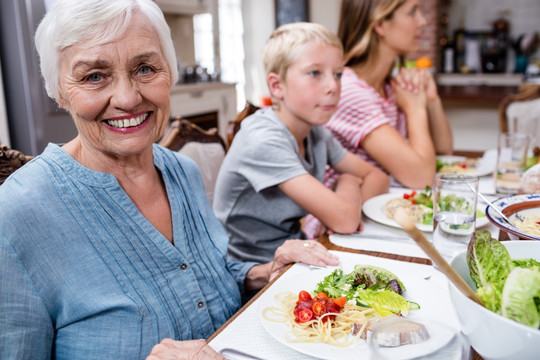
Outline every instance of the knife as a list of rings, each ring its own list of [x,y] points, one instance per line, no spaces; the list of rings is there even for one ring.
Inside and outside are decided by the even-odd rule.
[[[249,354],[236,349],[228,348],[223,348],[218,352],[228,360],[264,360],[264,359]]]
[[[351,237],[366,238],[372,239],[389,240],[411,241],[413,241],[410,237],[395,235],[390,234],[386,235],[382,234],[367,233],[359,232],[360,233],[355,233],[350,235]]]

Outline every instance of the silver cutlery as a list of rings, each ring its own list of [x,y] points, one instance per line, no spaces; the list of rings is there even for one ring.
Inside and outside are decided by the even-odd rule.
[[[219,351],[219,352],[222,356],[229,360],[264,360],[264,359],[252,355],[236,349],[228,348],[224,348]]]
[[[410,241],[414,241],[409,237],[396,235],[392,235],[388,234],[389,235],[370,233],[366,233],[361,232],[357,233],[351,234],[351,236],[361,238],[375,239],[386,240],[391,240]]]

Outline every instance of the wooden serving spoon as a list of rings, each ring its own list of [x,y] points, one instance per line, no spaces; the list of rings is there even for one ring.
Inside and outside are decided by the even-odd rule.
[[[398,208],[395,212],[394,219],[408,234],[427,255],[441,272],[466,296],[482,306],[486,307],[483,302],[462,278],[448,263],[440,254],[432,244],[432,243],[428,241],[422,232],[417,228],[404,209]]]

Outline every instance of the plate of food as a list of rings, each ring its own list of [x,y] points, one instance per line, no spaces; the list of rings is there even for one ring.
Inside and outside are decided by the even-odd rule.
[[[357,265],[348,273],[343,268],[335,269],[326,269],[281,279],[261,295],[259,303],[260,321],[267,332],[279,342],[301,353],[323,359],[334,359],[365,358],[371,351],[375,351],[385,358],[400,359],[410,359],[430,354],[445,346],[455,335],[458,330],[440,321],[441,307],[440,290],[419,276],[405,275],[399,278],[384,268],[368,265]],[[400,287],[402,294],[398,294],[396,287]],[[323,306],[326,312],[319,311]]]
[[[419,230],[426,232],[433,232],[433,203],[429,187],[424,191],[407,191],[403,193],[389,193],[376,196],[365,201],[362,207],[364,215],[372,220],[392,227],[401,228],[399,224],[393,220],[393,216],[397,208],[404,208]],[[478,228],[489,223],[484,211],[477,209],[476,220],[476,227]]]
[[[451,173],[455,172],[461,174],[467,174],[480,177],[488,175],[492,173],[494,169],[494,164],[491,163],[482,158],[477,159],[462,157],[464,156],[451,156],[441,155],[437,156],[436,163],[437,168],[436,169],[437,173]]]
[[[504,231],[523,239],[540,240],[540,194],[519,194],[498,199],[492,202],[493,206],[488,206],[486,210],[487,218],[495,225]],[[510,219],[513,225],[508,224],[495,210],[494,206]]]

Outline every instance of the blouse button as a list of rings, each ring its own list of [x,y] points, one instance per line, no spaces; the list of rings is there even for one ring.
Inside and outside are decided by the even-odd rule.
[[[186,270],[187,268],[187,264],[183,263],[180,265],[181,270]]]
[[[204,302],[200,301],[197,303],[198,308],[203,308],[204,306]]]

